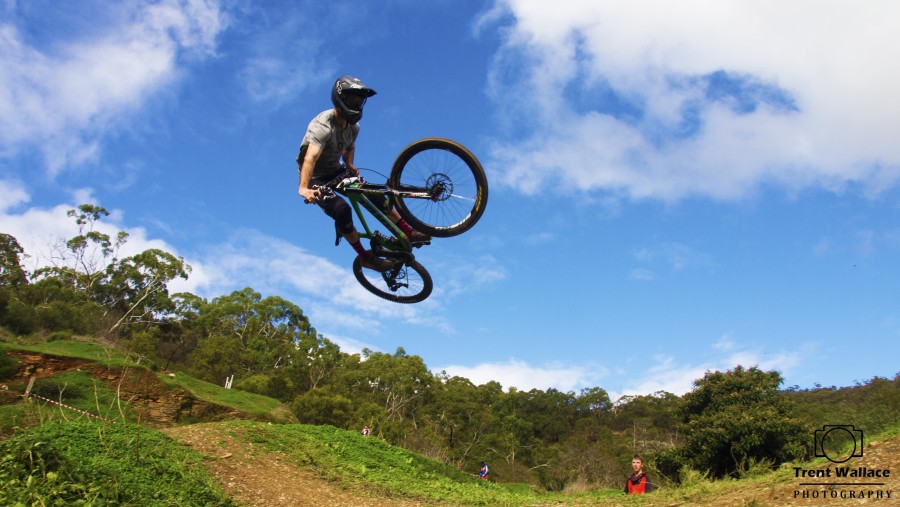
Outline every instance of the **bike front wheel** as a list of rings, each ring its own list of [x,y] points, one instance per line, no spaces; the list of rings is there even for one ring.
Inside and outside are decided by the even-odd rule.
[[[370,292],[386,300],[399,303],[414,303],[423,301],[432,293],[433,283],[429,273],[416,260],[411,260],[399,262],[391,269],[383,273],[363,268],[361,258],[357,257],[353,264],[353,273],[361,285]]]
[[[426,138],[414,142],[402,150],[393,165],[387,185],[400,193],[395,200],[398,212],[416,230],[435,237],[448,237],[460,234],[468,230],[481,218],[486,206],[488,194],[487,178],[479,161],[467,148],[452,140],[440,138]]]

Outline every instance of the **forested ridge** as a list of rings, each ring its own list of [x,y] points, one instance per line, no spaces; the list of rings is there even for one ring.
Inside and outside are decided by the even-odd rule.
[[[368,425],[377,437],[464,470],[476,470],[481,459],[491,463],[492,478],[506,482],[528,482],[553,491],[576,487],[621,487],[633,454],[642,454],[659,483],[676,482],[686,469],[699,470],[713,477],[737,476],[756,466],[774,467],[785,461],[813,457],[813,432],[824,425],[851,421],[873,433],[889,427],[898,417],[900,378],[874,378],[849,388],[784,389],[781,374],[747,365],[725,372],[710,372],[696,381],[694,390],[683,396],[662,392],[613,400],[598,386],[577,391],[503,389],[497,381],[477,386],[467,379],[429,371],[423,359],[398,348],[393,354],[367,350],[350,355],[319,333],[298,306],[280,297],[263,295],[250,287],[208,300],[189,293],[169,293],[169,282],[189,276],[191,270],[184,260],[157,248],[119,259],[119,249],[128,239],[124,232],[111,237],[95,227],[109,213],[101,207],[85,204],[68,213],[78,226],[78,234],[47,252],[45,266],[31,271],[23,268],[25,253],[15,237],[0,232],[0,340],[55,340],[80,336],[97,337],[158,370],[180,371],[219,385],[233,375],[233,388],[269,396],[286,404],[300,422],[358,429]]]

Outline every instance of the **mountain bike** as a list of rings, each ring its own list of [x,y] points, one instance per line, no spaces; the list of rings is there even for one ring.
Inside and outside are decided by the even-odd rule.
[[[415,229],[432,237],[441,238],[456,236],[470,229],[481,217],[484,212],[488,195],[488,184],[483,168],[477,158],[466,148],[457,142],[442,138],[426,138],[414,142],[403,149],[394,162],[385,184],[372,184],[357,176],[343,175],[319,187],[320,199],[337,198],[335,191],[347,197],[361,225],[360,237],[370,241],[372,254],[389,261],[392,267],[383,272],[363,268],[361,257],[355,257],[352,272],[361,285],[373,294],[390,301],[401,303],[414,303],[422,301],[432,293],[433,279],[423,266],[417,262],[412,250],[422,244],[412,244],[407,237],[368,196],[380,194],[385,196],[386,209],[396,208],[401,217]],[[361,209],[366,210],[387,229],[387,234],[371,229]]]

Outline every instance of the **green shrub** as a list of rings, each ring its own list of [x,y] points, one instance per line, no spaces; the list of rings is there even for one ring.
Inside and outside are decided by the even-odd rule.
[[[5,380],[11,378],[12,376],[18,368],[19,362],[12,357],[1,351],[0,352],[0,380]]]
[[[160,333],[159,329],[155,327],[150,328],[136,329],[131,331],[125,341],[125,345],[130,353],[137,355],[140,363],[152,365],[158,358],[157,351],[160,341]]]
[[[63,340],[70,340],[74,333],[70,330],[59,330],[51,333],[47,336],[46,341],[51,342]]]
[[[234,388],[240,390],[262,395],[268,395],[270,390],[270,378],[268,375],[260,374],[254,374],[241,379],[235,383]]]
[[[738,476],[751,462],[765,460],[780,463],[804,455],[804,443],[809,435],[805,427],[793,414],[794,403],[779,388],[783,378],[777,371],[765,372],[755,367],[747,369],[739,366],[727,372],[710,372],[694,383],[695,389],[684,396],[685,403],[681,411],[684,423],[681,428],[685,438],[684,451],[694,469],[709,471],[712,477]]]
[[[37,379],[32,388],[31,393],[56,401],[67,402],[80,399],[88,398],[93,390],[91,379],[87,378],[83,375],[73,374],[63,374],[55,376]]]
[[[50,377],[37,379],[32,389],[32,393],[51,400],[105,419],[120,420],[124,417],[130,421],[135,420],[135,414],[129,405],[120,403],[116,392],[101,381],[92,377],[89,371],[71,371]],[[46,405],[55,416],[71,419],[85,418],[84,415],[59,407],[54,406],[42,401],[36,400],[37,405]]]
[[[657,470],[668,479],[676,483],[681,482],[681,470],[688,466],[689,460],[682,448],[676,448],[663,451],[656,456],[655,463]]]
[[[170,506],[193,505],[230,506],[234,504],[219,488],[201,465],[202,457],[191,449],[180,446],[160,432],[134,425],[55,421],[0,442],[0,505],[149,505]]]

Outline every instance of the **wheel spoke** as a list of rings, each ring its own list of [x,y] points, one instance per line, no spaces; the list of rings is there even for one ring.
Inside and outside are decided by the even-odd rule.
[[[426,270],[415,261],[410,261],[403,264],[396,272],[392,271],[384,273],[368,269],[362,268],[360,260],[356,259],[354,263],[354,273],[357,279],[366,289],[382,298],[399,303],[412,303],[422,301],[430,295],[432,288],[432,280]]]
[[[391,182],[394,187],[400,189],[411,188],[424,189],[432,198],[416,196],[400,197],[398,203],[401,213],[407,212],[409,221],[427,233],[438,236],[449,236],[458,234],[468,229],[480,218],[485,206],[487,195],[487,185],[483,170],[475,157],[456,142],[443,139],[425,139],[412,144],[401,153],[392,171]]]

